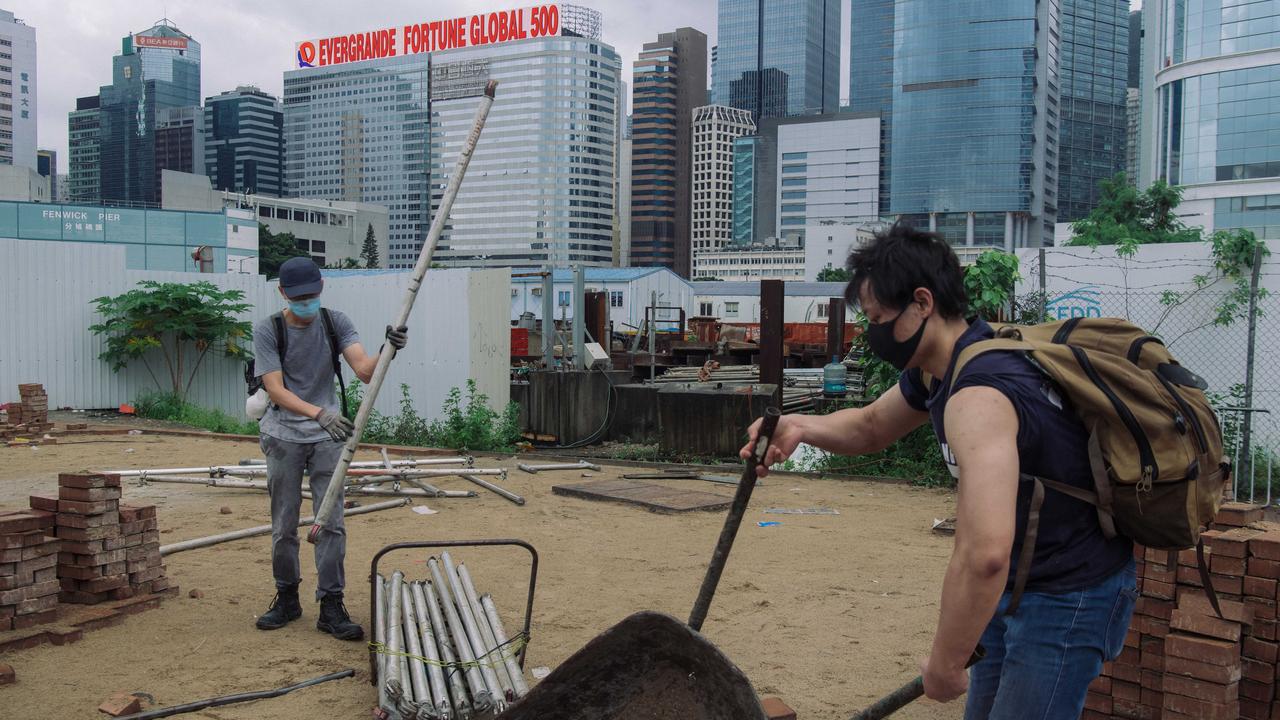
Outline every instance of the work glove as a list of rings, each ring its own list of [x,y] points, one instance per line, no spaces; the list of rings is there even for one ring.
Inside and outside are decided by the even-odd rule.
[[[328,409],[322,409],[314,418],[329,435],[332,440],[340,442],[345,441],[350,437],[354,429],[354,424],[338,412]]]
[[[393,329],[392,325],[387,325],[385,336],[388,343],[397,351],[404,349],[407,343],[407,326],[403,325]]]

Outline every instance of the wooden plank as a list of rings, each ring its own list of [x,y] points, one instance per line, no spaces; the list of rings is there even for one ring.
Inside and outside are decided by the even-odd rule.
[[[694,511],[717,511],[727,509],[733,500],[728,496],[647,483],[622,480],[603,480],[571,485],[555,485],[552,489],[555,494],[589,500],[616,502],[637,505],[653,512],[666,513],[678,513]]]

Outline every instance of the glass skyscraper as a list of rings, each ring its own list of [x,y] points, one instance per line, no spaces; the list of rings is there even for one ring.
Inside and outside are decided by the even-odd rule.
[[[69,201],[95,203],[100,202],[100,96],[94,95],[77,98],[75,110],[68,114],[68,138],[69,142],[67,192]]]
[[[849,111],[856,113],[877,113],[881,115],[880,197],[881,213],[887,213],[890,204],[893,77],[893,67],[895,36],[895,0],[851,0],[850,20]]]
[[[840,0],[718,0],[718,42],[714,76],[713,102],[752,111],[755,120],[786,115],[814,114],[838,111],[840,68]]]
[[[1187,222],[1210,229],[1249,228],[1265,239],[1280,239],[1280,3],[1237,0],[1148,0],[1143,6],[1145,64],[1142,84],[1143,146],[1138,174],[1143,185],[1159,178],[1183,187],[1183,201],[1178,210]]]
[[[283,169],[284,155],[282,106],[276,98],[253,86],[243,86],[206,99],[204,111],[204,169],[215,189],[260,194],[276,197],[283,196]]]
[[[1058,201],[1058,222],[1073,222],[1084,218],[1097,205],[1100,182],[1126,169],[1126,90],[1129,67],[1129,5],[1127,0],[1062,0],[1062,23],[1060,106],[1061,118],[1059,144]]]
[[[895,11],[895,36],[892,108],[891,213],[939,231],[952,243],[1022,247],[1051,242],[1057,213],[1059,47],[1061,11],[1058,0],[1013,0],[996,4],[979,0],[897,0]]]
[[[154,204],[159,202],[158,173],[155,162],[155,136],[157,112],[170,108],[191,107],[200,105],[200,44],[167,21],[163,21],[151,28],[123,38],[121,54],[113,57],[113,84],[100,88],[100,177],[99,181],[101,198],[105,203]]]

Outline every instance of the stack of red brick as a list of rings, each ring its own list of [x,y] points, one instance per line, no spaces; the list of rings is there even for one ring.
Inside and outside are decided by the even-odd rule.
[[[0,630],[24,629],[56,619],[59,584],[56,574],[56,567],[59,542],[53,535],[54,517],[51,513],[32,510],[0,513]]]
[[[1185,718],[1266,720],[1280,717],[1280,702],[1277,698],[1277,581],[1280,577],[1280,525],[1262,522],[1261,509],[1229,503],[1218,517],[1217,529],[1204,534],[1210,580],[1217,592],[1224,617],[1217,617],[1205,594],[1194,550],[1180,552],[1171,568],[1168,552],[1137,548],[1140,594],[1123,652],[1091,686],[1083,719],[1136,718],[1147,720],[1181,720]]]
[[[59,476],[58,498],[32,496],[30,500],[34,509],[56,508],[56,533],[62,544],[57,557],[57,576],[61,584],[60,600],[71,603],[94,604],[110,600],[119,600],[166,589],[168,585],[159,553],[159,536],[154,506],[135,507],[120,504],[121,491],[119,476],[87,473],[64,473]]]
[[[44,432],[54,426],[48,421],[48,399],[43,386],[39,384],[19,384],[20,403],[9,403],[6,412],[9,424],[28,433]]]

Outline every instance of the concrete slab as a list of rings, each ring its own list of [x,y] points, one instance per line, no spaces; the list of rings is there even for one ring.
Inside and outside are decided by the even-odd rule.
[[[602,480],[580,484],[552,486],[553,493],[559,495],[591,500],[616,502],[637,505],[653,512],[664,513],[680,513],[694,511],[717,511],[727,509],[732,502],[732,498],[716,494],[670,487],[651,483],[623,480]]]

